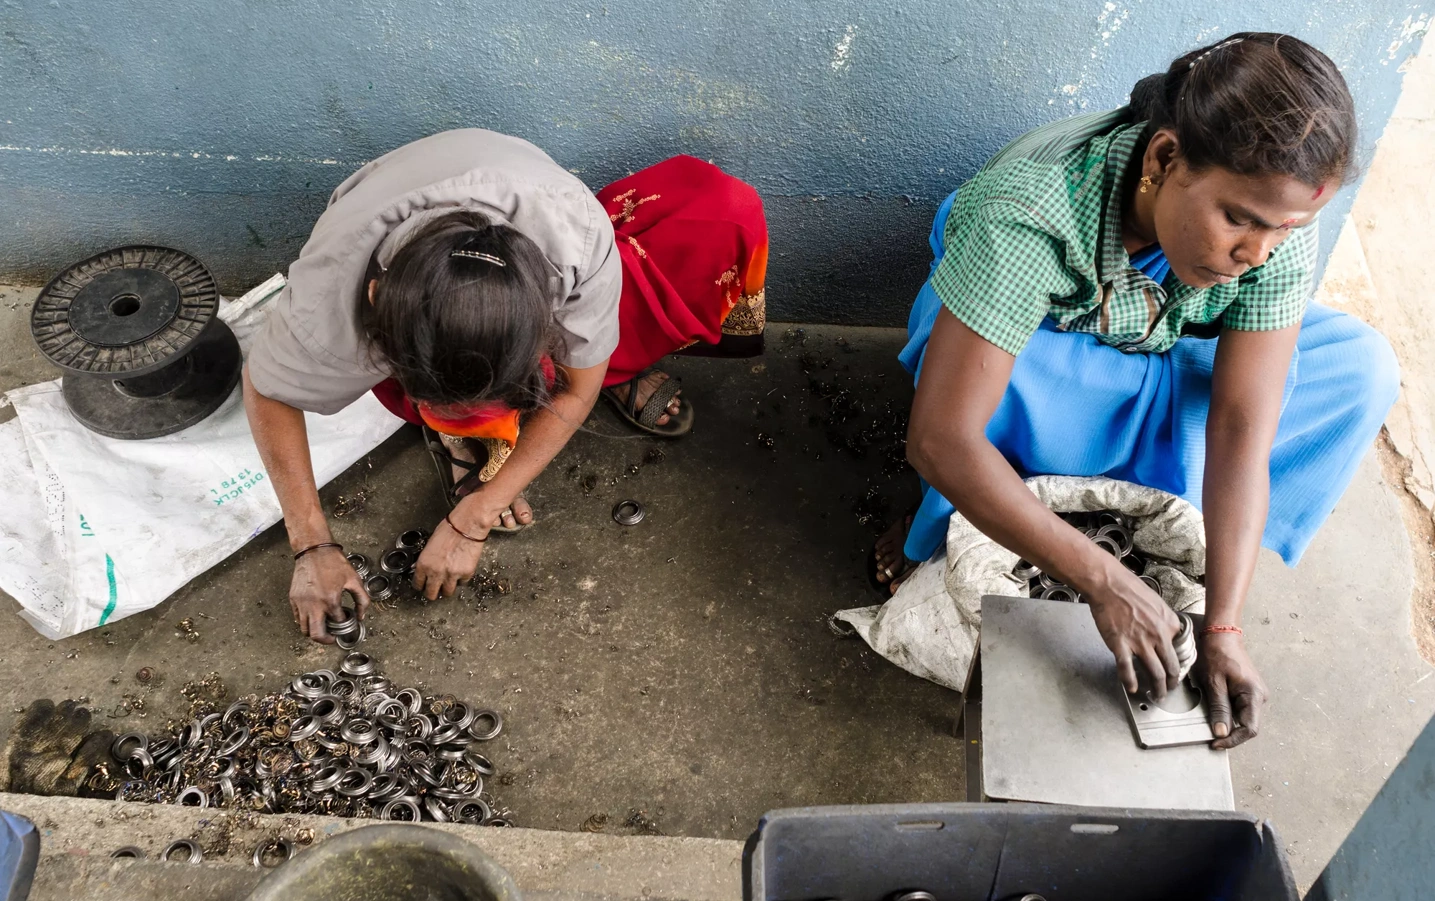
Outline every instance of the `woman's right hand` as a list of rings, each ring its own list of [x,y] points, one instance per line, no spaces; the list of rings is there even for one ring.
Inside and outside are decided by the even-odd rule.
[[[369,600],[361,580],[339,547],[326,547],[305,554],[295,563],[289,597],[296,624],[304,635],[317,643],[333,645],[334,639],[328,634],[326,618],[338,619],[342,616],[341,603],[343,592],[348,591],[356,598],[356,614],[360,620],[365,617]]]
[[[1180,628],[1179,618],[1164,601],[1143,582],[1113,558],[1103,562],[1108,581],[1098,589],[1083,594],[1090,607],[1097,627],[1116,659],[1119,676],[1128,693],[1135,694],[1142,688],[1134,663],[1138,658],[1150,675],[1149,683],[1159,698],[1178,684],[1179,668],[1173,641]],[[1093,546],[1093,552],[1110,557]]]

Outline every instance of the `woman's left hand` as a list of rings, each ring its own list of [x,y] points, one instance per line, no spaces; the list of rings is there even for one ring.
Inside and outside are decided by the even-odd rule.
[[[1217,739],[1210,745],[1216,749],[1229,749],[1253,738],[1258,734],[1261,708],[1268,698],[1268,689],[1245,648],[1243,636],[1238,633],[1217,632],[1203,636],[1196,673],[1207,698],[1210,724]]]
[[[413,579],[414,587],[430,601],[455,594],[459,583],[471,579],[475,573],[484,547],[484,541],[476,541],[459,534],[445,518],[438,524],[416,562]],[[469,534],[479,538],[487,537],[487,527],[477,528]]]

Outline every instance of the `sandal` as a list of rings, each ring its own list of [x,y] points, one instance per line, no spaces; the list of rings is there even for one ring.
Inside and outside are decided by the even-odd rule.
[[[654,391],[644,404],[641,411],[637,410],[638,382],[655,371],[652,367],[639,373],[627,382],[628,396],[626,400],[620,398],[612,386],[603,388],[601,393],[613,406],[620,416],[633,426],[644,432],[663,438],[676,438],[687,434],[693,428],[694,414],[691,404],[685,401],[677,414],[669,414],[669,423],[659,426],[656,421],[666,413],[668,407],[681,387],[681,379],[671,375]]]
[[[873,589],[885,599],[889,599],[895,594],[891,589],[891,583],[917,566],[920,561],[915,561],[903,555],[900,567],[888,572],[888,582],[883,582],[878,579],[877,561],[879,536],[878,541],[874,543],[866,558],[866,575],[869,583]],[[905,516],[903,534],[904,541],[915,515],[915,508]]]
[[[487,465],[487,461],[479,462],[458,459],[445,447],[442,436],[426,425],[421,426],[427,449],[434,464],[445,500],[450,510],[465,496],[477,489],[482,483],[481,475]],[[521,531],[534,523],[511,526],[495,525],[490,527],[491,531],[508,534]],[[465,470],[465,475],[456,482],[453,477],[453,466]]]

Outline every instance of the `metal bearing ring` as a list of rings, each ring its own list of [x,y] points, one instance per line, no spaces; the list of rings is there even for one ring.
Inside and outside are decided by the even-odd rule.
[[[167,846],[160,855],[160,859],[166,862],[171,862],[171,857],[176,851],[183,850],[187,851],[187,857],[182,861],[176,861],[191,864],[199,864],[203,858],[203,851],[197,843],[189,839],[178,839]]]
[[[394,594],[393,584],[387,575],[375,575],[368,578],[365,582],[365,590],[372,601],[379,602],[389,600]]]
[[[341,649],[346,651],[355,649],[358,645],[367,639],[368,635],[368,628],[366,623],[360,622],[357,629],[352,633],[341,636],[334,636],[336,645]]]
[[[635,526],[645,518],[645,509],[639,502],[630,499],[621,501],[613,508],[612,515],[613,520],[622,526]]]
[[[355,652],[347,654],[341,665],[341,671],[349,675],[359,677],[373,674],[378,667],[369,655]]]
[[[273,868],[294,857],[297,852],[296,845],[289,839],[283,836],[274,838],[263,840],[255,847],[252,857],[253,866],[264,868]],[[277,852],[282,855],[282,859],[273,863],[269,863],[270,851]]]
[[[431,733],[428,739],[432,745],[441,745],[456,741],[462,734],[462,730],[455,724],[447,723],[435,728]]]
[[[926,891],[920,890],[916,890],[898,894],[892,901],[936,901],[936,897],[932,894]]]
[[[379,736],[377,728],[372,722],[360,719],[354,719],[345,723],[340,730],[340,736],[346,742],[352,745],[363,746],[375,743]]]
[[[1131,531],[1120,525],[1103,525],[1098,532],[1098,537],[1107,537],[1115,542],[1118,550],[1117,556],[1123,557],[1131,553],[1133,546],[1133,536]]]
[[[1070,602],[1074,603],[1079,601],[1080,595],[1076,590],[1064,585],[1055,585],[1042,591],[1040,595],[1041,599],[1063,602]]]
[[[413,529],[402,532],[397,538],[394,545],[395,549],[416,552],[420,550],[425,546],[429,533],[421,529]]]
[[[341,606],[340,610],[345,615],[341,618],[326,617],[326,629],[332,636],[346,636],[356,633],[360,624],[354,611]]]
[[[332,696],[324,696],[315,701],[310,709],[310,716],[322,726],[331,725],[338,725],[345,719],[346,711],[338,699]]]
[[[367,578],[372,571],[372,564],[370,560],[366,555],[357,552],[348,554],[346,558],[361,579]]]
[[[423,696],[416,688],[405,688],[395,694],[395,699],[404,704],[409,714],[417,714],[422,710],[423,704]]]
[[[1147,573],[1140,576],[1141,581],[1146,584],[1149,588],[1159,596],[1162,596],[1162,587],[1159,581]]]
[[[251,735],[251,729],[246,725],[242,725],[223,740],[215,752],[221,757],[229,757],[247,745]]]
[[[449,814],[443,803],[431,795],[424,799],[424,808],[432,819],[437,822],[446,822],[450,821]]]
[[[143,748],[135,748],[131,753],[128,759],[124,761],[124,768],[126,773],[136,778],[141,778],[154,768],[154,761],[151,755]]]
[[[324,695],[326,691],[326,684],[313,673],[296,676],[291,682],[291,690],[301,698],[312,701]]]
[[[319,730],[321,725],[317,719],[310,715],[306,715],[295,720],[290,728],[288,740],[292,742],[298,742],[313,737]]]
[[[461,730],[467,729],[473,722],[477,712],[473,706],[466,702],[460,701],[440,715],[445,722],[456,726]]]
[[[1144,574],[1148,562],[1141,556],[1133,552],[1121,558],[1122,565],[1134,574],[1139,576]]]
[[[205,808],[209,807],[209,799],[208,794],[197,786],[189,786],[182,790],[176,798],[175,805],[179,806]]]
[[[482,755],[471,750],[467,752],[467,760],[477,772],[484,776],[491,776],[496,773],[496,769],[489,759]]]
[[[1017,578],[1023,581],[1029,581],[1042,573],[1039,567],[1025,560],[1019,560],[1016,566],[1013,570],[1013,575]]]
[[[489,819],[492,815],[492,810],[488,804],[480,799],[473,798],[457,802],[452,809],[452,818],[454,822],[478,825]]]
[[[226,726],[231,726],[231,721],[243,714],[248,713],[251,709],[251,705],[247,701],[241,700],[237,700],[228,707],[221,718],[221,725]]]
[[[380,568],[382,572],[392,575],[406,575],[412,572],[417,558],[411,551],[403,549],[395,549],[387,552],[380,558]]]
[[[337,766],[330,764],[320,769],[311,782],[310,787],[315,792],[325,792],[335,788],[343,777],[345,772]]]
[[[1113,556],[1118,558],[1122,556],[1118,543],[1115,539],[1107,535],[1098,535],[1091,540],[1095,545],[1103,549]]]
[[[475,741],[487,741],[497,737],[503,729],[503,719],[501,714],[494,710],[480,710],[475,712],[473,721],[469,727],[468,733]],[[485,727],[485,721],[491,723],[490,727]]]
[[[335,792],[345,797],[352,798],[364,797],[371,789],[374,779],[373,775],[369,771],[354,766],[344,771],[339,781],[334,788]]]
[[[135,749],[148,749],[148,737],[140,733],[132,732],[123,734],[116,738],[111,746],[111,754],[116,761],[124,762],[128,760]],[[129,746],[133,743],[133,747]]]
[[[412,796],[404,796],[388,801],[380,810],[378,819],[394,821],[410,821],[417,822],[423,818],[417,802]],[[399,811],[407,811],[408,816],[401,816]]]
[[[135,846],[125,846],[115,850],[110,856],[114,858],[143,859],[147,858],[146,852]]]
[[[503,817],[497,817],[495,816],[486,821],[483,825],[495,827],[512,827],[513,823],[509,820]]]

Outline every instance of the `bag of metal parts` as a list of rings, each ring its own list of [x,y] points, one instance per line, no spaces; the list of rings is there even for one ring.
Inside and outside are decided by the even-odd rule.
[[[962,692],[980,633],[982,595],[1050,597],[1054,600],[1080,600],[1074,591],[1050,580],[980,531],[958,513],[950,517],[945,549],[917,567],[885,604],[840,611],[833,616],[834,628],[845,622],[880,655],[911,673]],[[1175,611],[1202,610],[1204,605],[1205,540],[1202,514],[1189,502],[1160,490],[1106,478],[1037,476],[1025,483],[1049,508],[1088,531],[1093,540],[1112,543],[1111,550],[1141,574]]]
[[[0,425],[0,482],[6,486],[0,514],[0,587],[18,600],[27,621],[48,638],[67,637],[154,607],[192,579],[223,560],[282,517],[256,449],[237,387],[217,410],[198,423],[164,437],[128,441],[104,437],[82,425],[68,409],[57,380],[16,390],[6,396],[19,416]],[[333,416],[306,415],[315,473],[321,486],[339,474],[403,425],[371,395]],[[218,314],[245,348],[286,283],[277,275],[238,300],[222,304]]]

